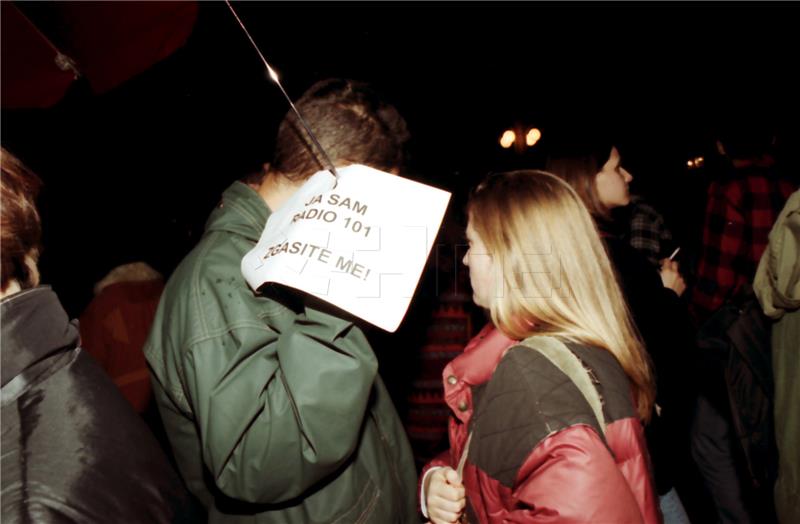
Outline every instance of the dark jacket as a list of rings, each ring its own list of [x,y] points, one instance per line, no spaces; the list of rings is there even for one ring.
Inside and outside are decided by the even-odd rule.
[[[695,370],[698,361],[693,325],[687,308],[675,292],[664,287],[657,269],[652,266],[643,255],[631,247],[627,242],[612,236],[605,236],[604,241],[622,291],[653,364],[657,386],[656,402],[662,411],[660,415],[654,414],[645,429],[650,453],[652,458],[658,493],[663,495],[672,488],[682,469],[691,463],[688,447],[689,427],[696,397]]]
[[[47,287],[38,287],[6,297],[1,301],[2,315],[2,522],[161,523],[190,520],[188,495],[149,431],[94,359],[78,347],[78,329],[68,318],[54,293]]]
[[[698,348],[702,355],[705,366],[705,374],[709,379],[703,393],[716,409],[730,418],[744,454],[753,487],[771,486],[775,479],[777,466],[773,417],[774,385],[771,357],[771,321],[764,313],[753,291],[745,287],[736,298],[728,301],[705,322],[698,332]]]
[[[455,468],[464,450],[468,435],[472,432],[463,478],[468,502],[466,513],[471,524],[518,522],[535,523],[577,522],[658,523],[660,518],[649,470],[647,452],[642,429],[633,406],[628,378],[612,354],[604,350],[572,344],[566,344],[596,378],[606,420],[605,438],[588,403],[569,377],[538,352],[507,338],[489,325],[444,370],[445,398],[451,409],[449,454],[432,462],[428,467],[448,465]]]
[[[207,505],[212,522],[314,523],[351,522],[383,524],[409,522],[416,518],[414,487],[416,475],[408,441],[398,416],[377,371],[377,360],[362,331],[352,321],[293,300],[297,292],[282,296],[258,294],[249,288],[240,270],[242,257],[256,245],[270,213],[262,197],[238,181],[225,191],[222,202],[208,220],[204,237],[173,273],[162,296],[145,350],[153,375],[155,396],[182,474],[190,489]]]

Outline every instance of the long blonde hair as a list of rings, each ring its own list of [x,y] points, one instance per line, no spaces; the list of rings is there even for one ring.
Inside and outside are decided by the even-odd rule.
[[[573,188],[554,175],[542,171],[524,170],[491,175],[475,189],[468,205],[470,222],[491,255],[496,273],[497,291],[491,299],[490,313],[496,327],[512,338],[523,339],[534,334],[547,334],[605,349],[615,356],[634,386],[638,412],[642,420],[649,420],[655,395],[655,388],[648,357],[633,323],[597,229],[587,209]]]

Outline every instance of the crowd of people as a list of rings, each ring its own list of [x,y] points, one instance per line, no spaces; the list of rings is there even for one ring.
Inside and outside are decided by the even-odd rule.
[[[256,244],[269,220],[316,172],[328,168],[306,127],[289,111],[279,125],[272,162],[228,187],[209,217],[201,240],[166,278],[139,259],[116,268],[95,286],[95,297],[78,322],[70,321],[51,287],[40,284],[41,225],[35,202],[42,181],[9,151],[2,150],[2,520],[10,522],[198,522],[353,523],[646,522],[799,522],[798,389],[794,377],[800,366],[800,195],[796,175],[782,171],[765,140],[746,134],[719,137],[727,168],[709,188],[703,246],[696,269],[674,260],[674,239],[662,214],[640,195],[631,195],[622,147],[601,129],[549,138],[546,164],[488,175],[472,190],[466,206],[466,253],[456,259],[468,274],[472,306],[457,284],[427,301],[431,315],[410,315],[417,338],[374,333],[362,320],[307,294],[274,284],[253,291],[241,273],[241,259]],[[312,85],[295,104],[336,168],[361,163],[391,173],[401,173],[409,135],[403,116],[365,83],[331,78]],[[394,338],[388,344],[426,366],[386,367],[378,342]],[[474,317],[486,324],[473,331]]]

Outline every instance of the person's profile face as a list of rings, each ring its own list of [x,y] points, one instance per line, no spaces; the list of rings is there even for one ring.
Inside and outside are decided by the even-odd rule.
[[[627,205],[630,203],[629,184],[633,178],[631,174],[621,166],[621,158],[616,147],[612,147],[609,157],[595,177],[595,185],[600,202],[610,209]]]
[[[475,230],[472,224],[472,219],[470,218],[466,230],[466,234],[468,245],[468,250],[464,256],[463,262],[469,269],[469,273],[471,285],[473,292],[473,300],[476,305],[484,308],[489,309],[491,305],[491,300],[494,293],[494,265],[493,258],[488,252],[483,241]]]

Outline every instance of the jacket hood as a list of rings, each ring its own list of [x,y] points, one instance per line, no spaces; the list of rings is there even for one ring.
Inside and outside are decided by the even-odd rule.
[[[0,351],[2,368],[2,386],[27,369],[48,357],[77,347],[80,339],[76,321],[71,322],[56,295],[49,286],[41,286],[20,292],[0,300],[0,315],[2,319],[2,351]]]
[[[207,232],[216,231],[222,231],[236,234],[244,237],[254,242],[258,241],[266,224],[270,211],[264,199],[254,190],[245,184],[237,181],[230,186],[224,191],[221,201],[210,215],[205,227]],[[226,208],[235,212],[224,212]]]
[[[760,261],[754,282],[754,289],[765,314],[772,318],[780,318],[785,312],[800,309],[800,189],[791,195],[769,235],[769,244]]]

